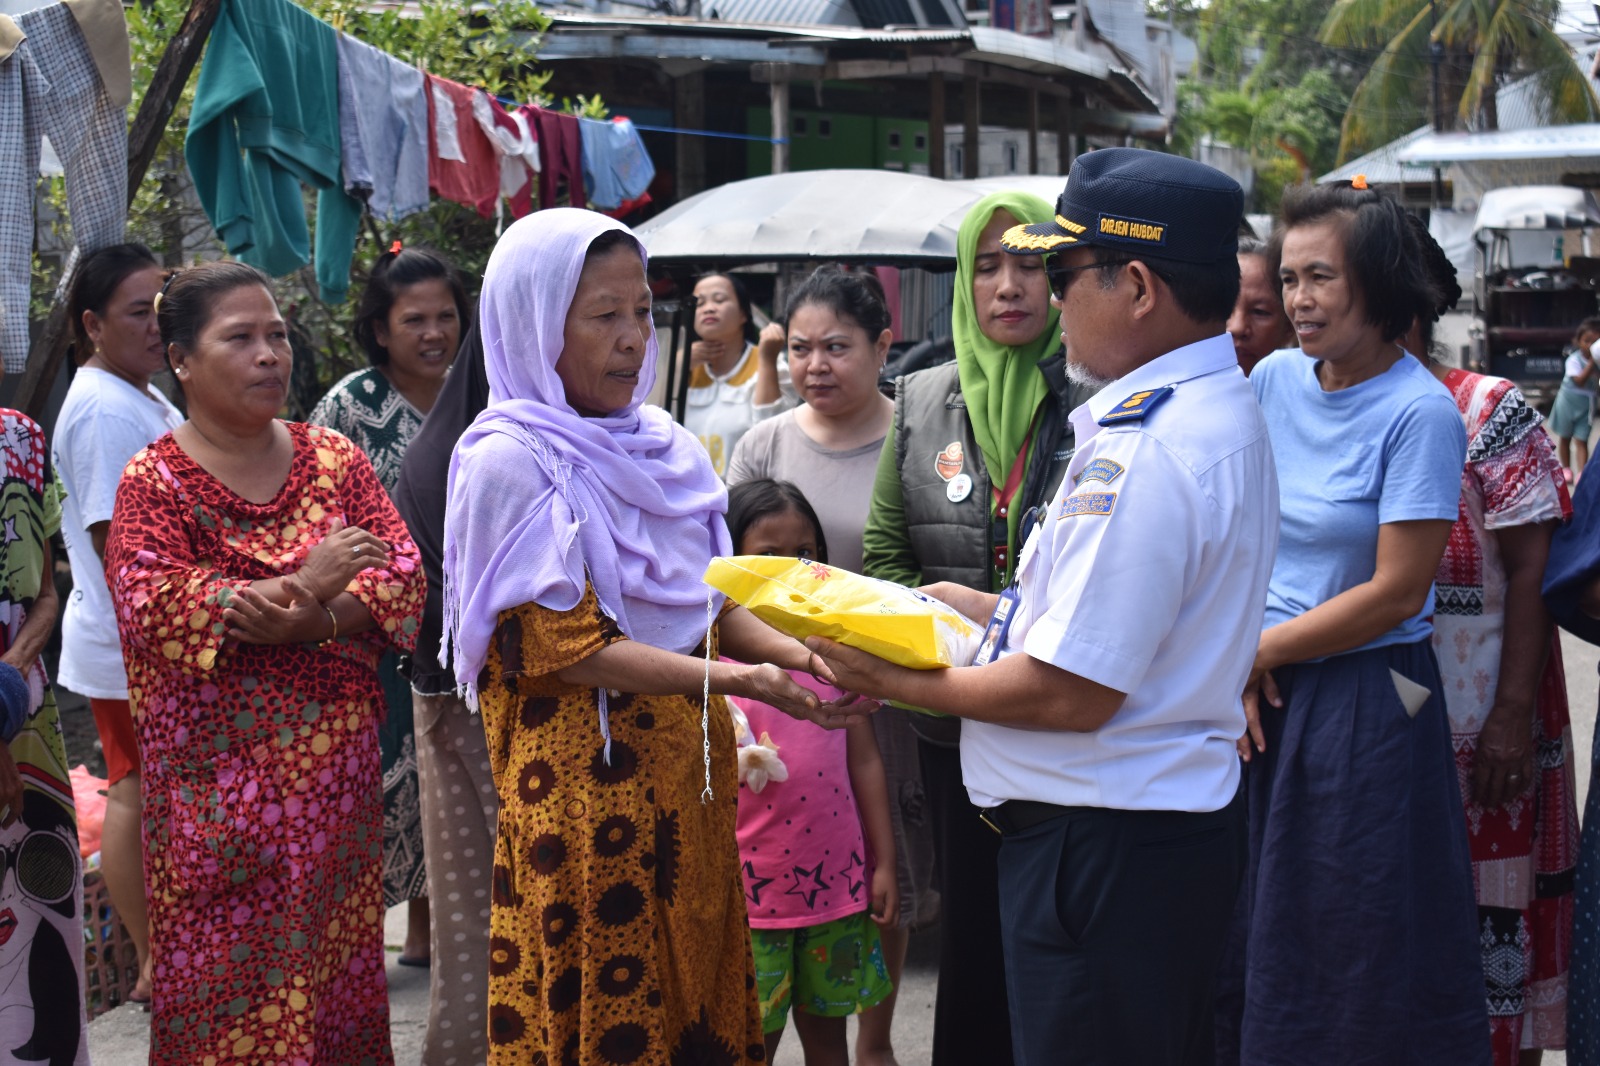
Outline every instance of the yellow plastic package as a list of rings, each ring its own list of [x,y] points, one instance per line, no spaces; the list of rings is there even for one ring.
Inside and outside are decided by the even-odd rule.
[[[814,635],[823,636],[912,669],[931,669],[970,664],[983,637],[983,627],[946,605],[910,588],[818,563],[773,556],[738,556],[713,559],[703,579],[779,631],[801,640]]]

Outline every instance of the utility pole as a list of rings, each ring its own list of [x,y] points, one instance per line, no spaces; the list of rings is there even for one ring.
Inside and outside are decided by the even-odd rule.
[[[1430,30],[1429,43],[1431,75],[1431,87],[1430,98],[1432,114],[1432,126],[1435,133],[1442,133],[1442,107],[1440,77],[1440,68],[1443,50],[1442,45],[1437,39],[1437,0],[1429,0]],[[1436,161],[1432,169],[1432,210],[1441,209],[1443,199],[1442,172]]]

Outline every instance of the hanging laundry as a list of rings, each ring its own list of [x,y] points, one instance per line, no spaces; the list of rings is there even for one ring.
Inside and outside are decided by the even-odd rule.
[[[639,133],[629,119],[619,116],[607,122],[580,118],[584,176],[590,204],[603,209],[616,209],[628,201],[642,197],[655,177],[655,168]]]
[[[521,218],[532,210],[533,174],[540,169],[538,144],[527,118],[518,111],[509,112],[493,97],[483,90],[475,90],[472,103],[475,119],[491,143],[499,159],[500,195],[510,203],[514,218]]]
[[[230,253],[276,277],[291,273],[310,262],[312,250],[302,198],[301,182],[317,189],[316,276],[324,300],[340,302],[348,290],[353,247],[360,220],[360,204],[345,193],[341,176],[337,41],[333,28],[286,0],[223,0],[198,80],[184,152],[201,204]]]
[[[428,107],[423,73],[343,32],[337,35],[339,70],[339,115],[344,189],[353,196],[366,201],[367,209],[378,219],[391,222],[425,209],[429,203]]]
[[[38,173],[42,137],[48,137],[63,165],[76,255],[123,240],[127,203],[127,44],[125,27],[120,40],[122,74],[116,75],[117,38],[94,4],[52,4],[13,17],[0,16],[0,353],[6,373],[24,370],[29,346],[29,286],[34,217],[33,198]],[[98,26],[95,46],[86,37],[82,25]],[[75,13],[99,22],[80,24]],[[119,100],[107,93],[112,84]],[[101,73],[103,63],[112,76]]]
[[[430,151],[429,168],[430,186],[437,196],[474,208],[484,218],[492,218],[500,186],[499,163],[494,149],[473,114],[474,89],[446,79],[428,75],[427,80],[430,117]]]
[[[522,111],[533,123],[538,137],[542,163],[540,182],[540,206],[545,209],[556,206],[564,183],[571,206],[581,208],[587,206],[582,167],[581,135],[578,119],[572,115],[548,110],[531,105],[524,105]]]

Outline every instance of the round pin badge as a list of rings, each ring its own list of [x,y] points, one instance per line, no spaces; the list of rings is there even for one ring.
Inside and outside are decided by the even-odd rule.
[[[973,483],[971,476],[963,473],[955,476],[948,482],[946,495],[948,500],[953,503],[959,503],[965,500],[971,494]]]

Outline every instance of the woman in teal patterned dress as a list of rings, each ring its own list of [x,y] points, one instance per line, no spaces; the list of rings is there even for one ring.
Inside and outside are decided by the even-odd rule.
[[[308,421],[332,428],[350,438],[367,454],[383,487],[393,493],[406,449],[438,397],[448,370],[457,353],[470,308],[460,276],[448,261],[426,249],[395,249],[378,258],[351,329],[373,364],[340,380],[317,405]],[[407,938],[399,960],[404,965],[429,965],[429,919],[411,690],[400,670],[400,657],[391,651],[378,666],[388,709],[381,734],[384,801],[383,889],[386,907],[410,900]]]

